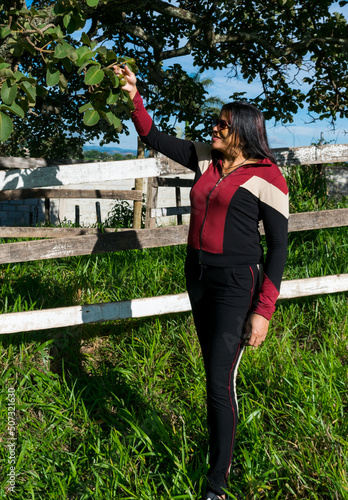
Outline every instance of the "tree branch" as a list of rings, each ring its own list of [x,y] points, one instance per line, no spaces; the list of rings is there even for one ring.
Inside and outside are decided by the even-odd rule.
[[[133,26],[123,23],[122,26],[121,30],[132,36],[132,37],[139,38],[145,42],[149,43],[152,47],[158,50],[162,50],[162,46],[158,42],[152,35],[147,34],[143,28],[139,26]],[[106,36],[102,35],[94,40],[98,42],[98,43],[104,40]]]
[[[156,11],[175,18],[188,22],[192,24],[200,24],[204,19],[200,16],[191,12],[188,10],[181,8],[160,0],[151,0],[151,7]]]

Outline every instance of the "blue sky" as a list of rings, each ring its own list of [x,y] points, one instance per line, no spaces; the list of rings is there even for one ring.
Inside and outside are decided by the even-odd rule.
[[[294,117],[294,122],[285,126],[280,124],[275,125],[274,120],[267,122],[267,129],[270,143],[272,148],[281,147],[307,146],[321,138],[321,132],[327,142],[332,140],[336,143],[348,143],[348,119],[337,119],[335,125],[335,130],[328,120],[316,120],[314,123],[312,119],[308,114],[308,110],[305,108],[297,113]],[[262,92],[262,87],[260,81],[256,80],[249,84],[242,79],[232,79],[228,78],[228,69],[217,71],[207,71],[202,75],[209,77],[213,80],[214,84],[209,90],[210,94],[218,96],[223,100],[228,101],[229,96],[234,92],[247,92],[243,98],[247,99],[255,97]],[[189,70],[190,66],[190,60],[183,62],[182,58],[182,64],[184,68]],[[300,88],[305,92],[306,88],[305,84]]]
[[[337,119],[335,123],[335,128],[333,129],[331,123],[327,120],[317,120],[313,122],[306,109],[302,109],[294,117],[294,122],[285,126],[280,124],[275,125],[274,121],[268,121],[266,125],[271,148],[288,147],[308,146],[312,143],[317,142],[321,137],[322,132],[325,141],[332,141],[337,144],[344,143],[348,143],[348,119]],[[260,82],[255,81],[250,84],[243,80],[230,79],[228,76],[228,69],[207,71],[202,74],[202,78],[207,77],[213,79],[213,84],[208,90],[210,95],[218,96],[224,101],[228,102],[229,96],[235,92],[246,92],[244,99],[256,97],[262,91]],[[137,145],[137,135],[131,123],[129,124],[130,136],[120,137],[120,144],[117,146],[127,149],[136,149]],[[193,66],[190,56],[185,56],[172,61],[167,65],[171,65],[175,62],[180,63],[185,70],[189,73],[193,73],[197,71]],[[108,146],[117,145],[115,144],[109,144]]]

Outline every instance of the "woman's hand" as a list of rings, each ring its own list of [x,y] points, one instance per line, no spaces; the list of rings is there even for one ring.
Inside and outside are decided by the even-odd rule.
[[[137,91],[136,84],[136,78],[135,74],[131,71],[127,65],[126,64],[122,67],[118,65],[113,66],[113,69],[115,73],[118,77],[122,77],[126,80],[126,84],[122,86],[122,90],[127,91],[132,99],[133,99]]]
[[[246,334],[245,336],[247,341],[246,344],[253,347],[257,347],[260,346],[267,336],[269,324],[269,320],[258,314],[252,313],[249,317],[246,324]]]

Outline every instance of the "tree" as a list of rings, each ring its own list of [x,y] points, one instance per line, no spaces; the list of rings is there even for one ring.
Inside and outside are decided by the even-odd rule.
[[[249,82],[260,79],[264,91],[252,101],[264,111],[266,117],[290,123],[295,113],[306,104],[310,113],[317,113],[322,120],[348,116],[347,70],[348,34],[347,22],[343,14],[330,12],[332,0],[269,0],[267,6],[260,0],[178,0],[174,4],[158,0],[34,0],[28,10],[25,0],[0,1],[2,15],[0,26],[0,80],[1,90],[0,121],[0,138],[4,143],[2,149],[10,152],[21,143],[39,154],[55,154],[58,146],[65,151],[81,153],[82,143],[98,136],[103,143],[117,140],[121,132],[127,132],[124,122],[132,107],[111,68],[112,63],[126,61],[134,68],[134,58],[139,69],[139,87],[162,130],[170,130],[169,117],[176,116],[178,120],[191,123],[190,136],[194,139],[201,139],[204,132],[196,125],[203,122],[196,110],[205,106],[206,92],[201,82],[185,72],[177,62],[164,69],[163,63],[190,53],[199,73],[209,69],[228,68],[232,77],[245,79]],[[241,98],[244,94],[234,93],[230,99]],[[11,137],[12,117],[16,126]],[[340,1],[340,7],[347,5],[348,1]]]

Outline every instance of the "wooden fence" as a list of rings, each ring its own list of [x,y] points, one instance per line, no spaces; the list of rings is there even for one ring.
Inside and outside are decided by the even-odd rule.
[[[106,181],[113,184],[122,179],[148,178],[148,192],[151,196],[151,204],[155,198],[152,191],[163,185],[186,186],[188,179],[179,179],[179,183],[168,179],[164,181],[158,180],[166,176],[184,176],[188,170],[165,157],[153,158],[112,162],[88,163],[71,165],[50,163],[42,160],[0,158],[0,168],[8,169],[0,172],[0,199],[17,199],[21,196],[43,195],[48,198],[72,193],[75,198],[77,191],[70,191],[66,186],[78,184],[81,179],[85,182]],[[0,245],[0,264],[56,258],[182,244],[186,243],[188,226],[177,226],[117,231],[110,229],[104,231],[94,228],[0,228],[0,238],[28,237],[45,239],[4,244]],[[1,315],[0,334],[49,329],[102,321],[149,316],[191,310],[187,294],[178,294],[119,302],[5,314]],[[285,148],[273,150],[280,166],[348,162],[348,145],[326,145],[301,148]],[[348,273],[339,275],[283,281],[281,285],[280,300],[327,293],[348,291]],[[344,226],[348,226],[348,208],[326,211],[291,214],[289,221],[289,231],[295,231]],[[131,196],[133,200],[140,201],[141,191],[87,191],[78,191],[88,197],[111,197],[115,199]],[[147,226],[153,226],[157,209],[150,205],[146,208],[151,211],[151,223]],[[175,207],[169,207],[175,214],[183,212],[183,206],[175,212]]]

